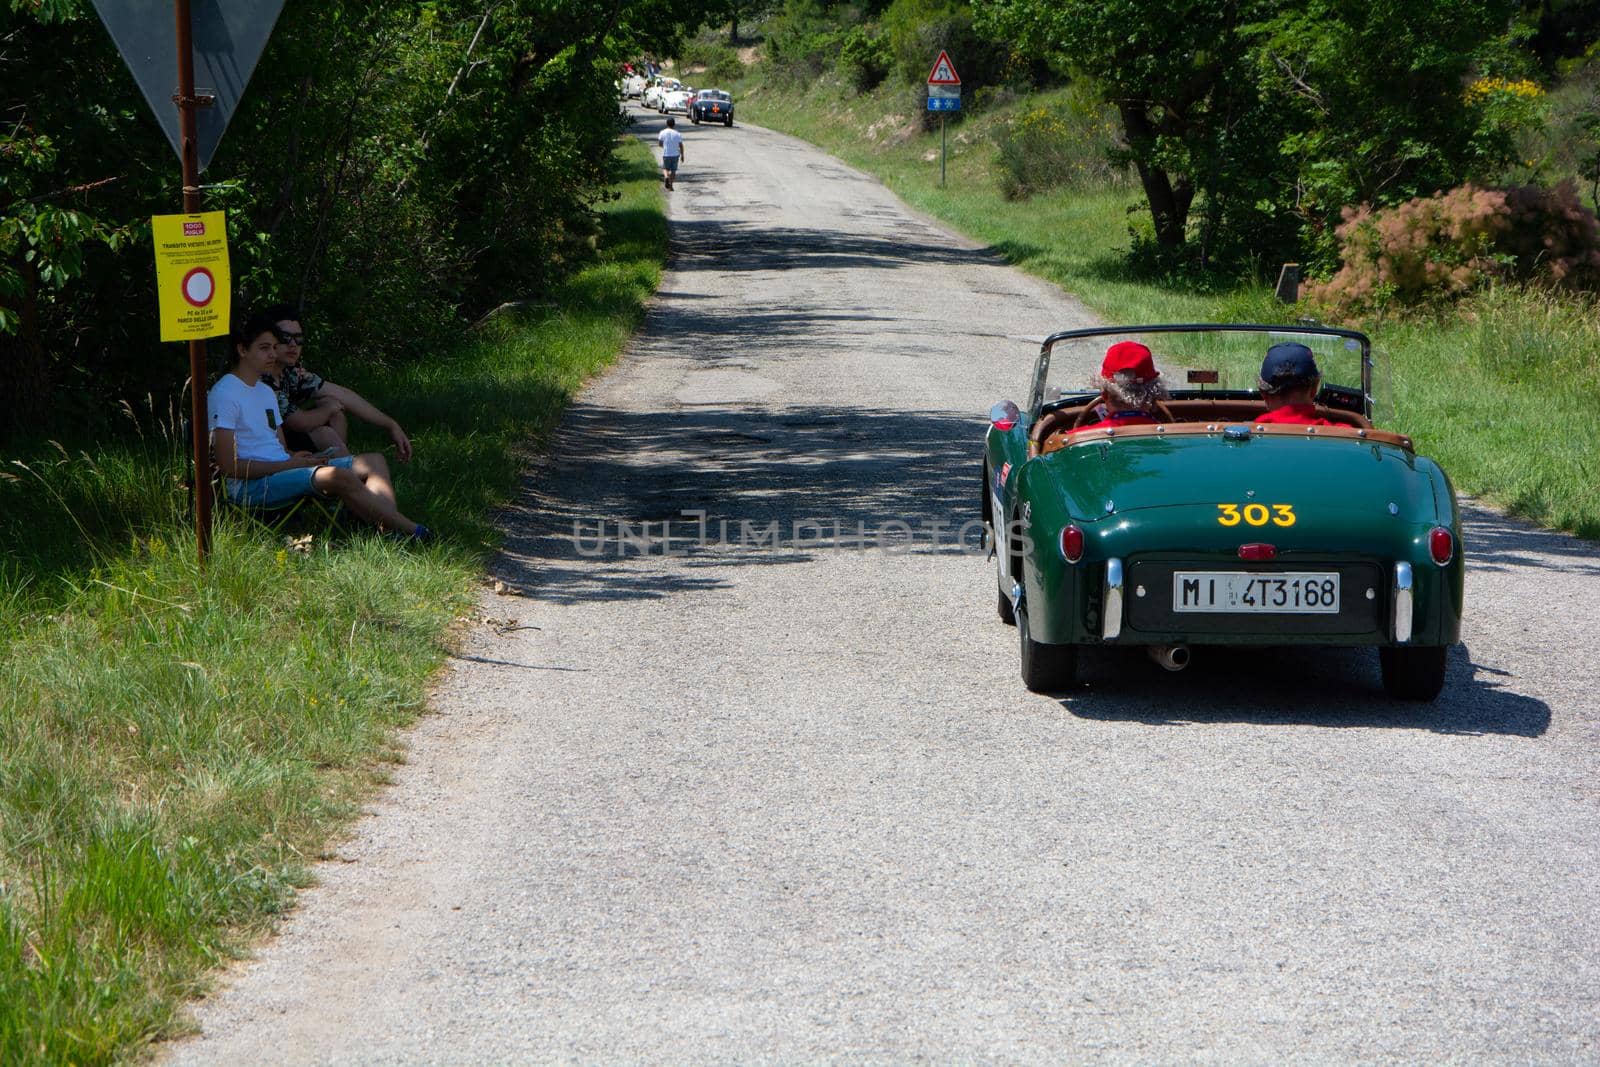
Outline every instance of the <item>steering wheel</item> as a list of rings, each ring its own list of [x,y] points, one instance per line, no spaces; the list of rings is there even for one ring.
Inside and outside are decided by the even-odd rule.
[[[1091,402],[1080,411],[1072,425],[1072,429],[1076,429],[1088,424],[1092,421],[1100,421],[1094,418],[1097,402]],[[1159,417],[1160,421],[1169,423],[1178,421],[1164,401],[1157,400],[1153,405],[1154,413]]]
[[[1096,410],[1101,401],[1097,399],[1088,403],[1079,411],[1071,428],[1076,429],[1094,421],[1099,421]]]

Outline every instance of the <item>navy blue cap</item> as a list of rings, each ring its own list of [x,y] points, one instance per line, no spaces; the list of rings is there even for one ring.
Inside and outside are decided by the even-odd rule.
[[[1270,347],[1261,368],[1260,379],[1266,385],[1288,384],[1321,376],[1315,361],[1312,350],[1304,344],[1293,342],[1281,342]]]

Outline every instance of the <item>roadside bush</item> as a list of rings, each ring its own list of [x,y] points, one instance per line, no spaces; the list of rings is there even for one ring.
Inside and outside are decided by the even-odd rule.
[[[1337,312],[1354,313],[1381,310],[1391,304],[1415,304],[1463,295],[1494,279],[1507,278],[1581,289],[1600,288],[1600,221],[1579,202],[1575,184],[1569,181],[1550,188],[1526,185],[1494,190],[1469,184],[1442,194],[1416,198],[1395,207],[1374,211],[1369,204],[1346,209],[1337,231],[1343,265],[1332,278],[1306,287],[1307,300]]]
[[[1505,182],[1552,184],[1576,175],[1593,208],[1600,212],[1600,55],[1595,60],[1573,71],[1570,77],[1550,90],[1547,97],[1546,121],[1521,132],[1517,140],[1515,165],[1507,170]]]
[[[1023,199],[1061,187],[1118,185],[1126,180],[1126,168],[1112,160],[1117,147],[1116,126],[1108,108],[1088,93],[1072,93],[1057,107],[1038,106],[1024,112],[999,132],[997,158],[1000,189],[1007,200]]]
[[[774,71],[793,79],[812,79],[834,65],[843,33],[828,18],[817,0],[794,0],[769,22],[766,29],[765,54]]]
[[[682,69],[701,68],[703,72],[694,82],[697,86],[701,83],[722,85],[737,81],[744,74],[744,65],[740,60],[736,50],[724,44],[694,39],[684,45],[678,58]]]
[[[856,26],[846,32],[840,44],[838,70],[846,82],[858,93],[873,89],[884,80],[893,65],[887,37],[876,33],[866,27]]]
[[[1519,158],[1517,148],[1532,132],[1547,128],[1550,102],[1543,88],[1528,78],[1481,77],[1468,84],[1463,96],[1475,115],[1477,125],[1472,137],[1472,150],[1478,161],[1473,173],[1481,176],[1498,174],[1524,160]]]

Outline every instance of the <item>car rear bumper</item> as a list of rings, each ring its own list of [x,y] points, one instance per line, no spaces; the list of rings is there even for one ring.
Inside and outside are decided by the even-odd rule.
[[[1204,557],[1177,559],[1132,557],[1064,566],[1053,574],[1031,573],[1026,595],[1035,609],[1037,641],[1060,644],[1328,645],[1357,646],[1451,645],[1459,639],[1460,622],[1450,569],[1404,561],[1299,559],[1290,564],[1254,563]],[[1338,575],[1338,611],[1204,612],[1178,610],[1174,602],[1183,595],[1183,577],[1193,572],[1243,573],[1264,578],[1306,572]]]

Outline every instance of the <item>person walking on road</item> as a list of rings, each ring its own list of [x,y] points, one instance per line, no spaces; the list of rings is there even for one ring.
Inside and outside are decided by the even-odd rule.
[[[658,134],[658,141],[662,151],[662,175],[665,188],[669,191],[673,189],[674,177],[683,158],[683,136],[675,129],[675,119],[669,116],[666,121],[666,127]]]

